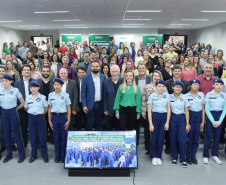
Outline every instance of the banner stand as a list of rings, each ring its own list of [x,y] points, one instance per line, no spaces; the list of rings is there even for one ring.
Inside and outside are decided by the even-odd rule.
[[[103,177],[101,176],[108,177],[129,177],[130,175],[130,169],[69,169],[68,172],[68,176],[72,177],[75,176],[89,176],[91,177],[96,176]]]

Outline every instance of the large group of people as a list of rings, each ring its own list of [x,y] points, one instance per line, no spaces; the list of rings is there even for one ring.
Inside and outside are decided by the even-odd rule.
[[[59,46],[59,39],[53,49],[51,43],[29,41],[29,46],[25,40],[22,46],[20,40],[15,48],[12,42],[9,49],[7,43],[3,43],[3,50],[0,68],[0,98],[1,108],[0,135],[1,151],[8,150],[3,163],[7,163],[13,156],[12,151],[18,150],[19,156],[18,162],[22,163],[25,159],[25,150],[30,140],[32,150],[29,162],[34,162],[37,157],[37,148],[40,147],[42,157],[45,163],[49,161],[47,149],[47,142],[54,144],[55,152],[55,163],[64,162],[66,154],[71,155],[70,151],[66,149],[67,130],[71,131],[75,130],[100,131],[104,129],[114,131],[136,130],[137,138],[137,145],[139,145],[140,125],[144,125],[145,148],[152,159],[153,166],[162,165],[162,150],[165,142],[165,153],[172,155],[172,165],[176,165],[179,152],[181,167],[186,167],[191,164],[198,164],[196,157],[199,144],[200,131],[205,130],[205,135],[203,157],[203,162],[207,165],[209,157],[209,148],[212,148],[212,158],[218,164],[222,163],[218,156],[218,149],[223,150],[225,142],[226,86],[226,78],[225,63],[222,50],[217,50],[216,56],[210,44],[206,46],[199,43],[186,47],[182,41],[159,43],[157,38],[152,46],[149,42],[146,46],[141,42],[138,48],[133,41],[127,48],[122,42],[117,45],[113,39],[108,47],[103,47],[84,41],[81,45],[75,40],[69,49],[63,41]],[[107,122],[105,127],[103,123],[104,118]],[[66,157],[69,162],[71,158]],[[2,156],[0,152],[0,160]]]

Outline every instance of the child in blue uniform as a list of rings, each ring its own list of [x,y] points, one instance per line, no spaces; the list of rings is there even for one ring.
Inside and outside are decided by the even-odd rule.
[[[11,86],[13,78],[10,74],[5,74],[4,73],[2,82],[4,86],[0,91],[1,114],[1,119],[3,127],[4,133],[5,143],[7,151],[7,153],[6,157],[3,161],[3,163],[7,163],[13,156],[12,157],[12,152],[11,145],[12,147],[11,140],[11,130],[13,133],[18,149],[19,154],[19,158],[18,163],[22,163],[24,161],[25,157],[25,153],[21,134],[20,129],[19,119],[18,117],[17,110],[23,108],[24,104],[24,100],[21,94],[18,89]],[[17,99],[19,99],[21,105],[17,106]]]
[[[213,80],[213,85],[214,89],[206,95],[205,100],[205,111],[207,116],[206,127],[205,138],[203,156],[203,160],[204,164],[208,164],[209,152],[209,147],[213,137],[213,142],[212,157],[215,162],[220,165],[222,163],[220,159],[218,157],[218,150],[220,138],[220,136],[222,128],[222,124],[221,124],[225,116],[226,112],[226,93],[220,91],[224,83],[221,79],[217,78]]]
[[[177,143],[179,142],[180,154],[180,162],[182,166],[182,167],[186,168],[188,166],[187,165],[185,157],[186,151],[187,133],[188,133],[190,129],[189,120],[189,103],[187,99],[186,95],[181,94],[184,84],[180,81],[174,81],[173,87],[174,93],[170,95],[171,114],[170,123],[170,127],[169,132],[170,130],[171,149],[172,161],[172,165],[177,165],[178,155]]]
[[[196,153],[198,149],[199,145],[199,142],[200,130],[204,128],[205,118],[205,114],[204,95],[203,93],[198,91],[200,85],[200,81],[197,79],[193,79],[189,81],[189,83],[191,90],[190,92],[186,94],[189,104],[190,104],[189,109],[189,114],[190,116],[189,121],[191,128],[191,129],[188,134],[186,158],[188,164],[198,164],[198,162],[196,158]]]
[[[55,91],[49,94],[48,101],[49,107],[48,112],[49,124],[51,128],[53,131],[54,138],[55,154],[55,158],[54,163],[60,163],[58,162],[64,163],[66,147],[67,131],[68,128],[70,123],[71,115],[71,108],[70,106],[71,102],[67,93],[62,92],[61,88],[64,83],[60,78],[55,78],[53,84]]]
[[[32,94],[27,97],[26,96],[25,107],[24,105],[25,111],[29,112],[28,113],[28,121],[30,136],[31,147],[32,149],[31,154],[31,158],[29,159],[29,163],[32,163],[37,157],[37,143],[39,143],[42,156],[45,163],[49,162],[47,151],[46,134],[46,128],[45,123],[44,114],[46,114],[48,110],[48,104],[45,96],[38,93],[40,87],[39,83],[35,81],[31,81],[29,85],[30,85],[30,90]]]
[[[150,96],[148,102],[148,116],[151,134],[151,151],[152,163],[154,166],[158,165],[162,165],[162,161],[161,161],[163,145],[164,145],[165,131],[169,129],[169,122],[171,113],[170,108],[170,98],[169,94],[164,92],[165,87],[166,83],[161,79],[156,80],[156,87],[157,91]]]

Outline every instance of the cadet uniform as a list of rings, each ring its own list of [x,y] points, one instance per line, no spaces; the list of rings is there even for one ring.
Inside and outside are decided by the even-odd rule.
[[[31,94],[27,97],[26,98],[25,105],[24,107],[28,109],[28,123],[30,135],[30,141],[32,150],[31,153],[31,160],[28,161],[32,163],[37,157],[37,143],[39,143],[41,152],[43,158],[45,163],[49,162],[48,161],[47,147],[46,138],[46,129],[44,115],[44,111],[47,106],[48,108],[48,104],[45,96],[38,93],[38,96],[34,99]],[[30,83],[30,87],[40,87],[39,83],[35,81],[31,81]],[[33,161],[32,160],[33,157]]]
[[[197,91],[197,95],[194,97],[190,92],[186,94],[189,104],[190,104],[189,109],[189,117],[190,115],[189,123],[191,127],[191,129],[188,134],[187,149],[186,155],[187,159],[191,159],[194,164],[197,164],[196,155],[199,145],[200,127],[201,124],[203,120],[202,119],[202,107],[205,102],[204,101],[204,94],[201,92]],[[193,83],[197,83],[200,84],[200,81],[197,79],[193,79],[189,81],[189,84],[192,85]]]
[[[52,106],[51,111],[52,117],[53,131],[54,139],[55,153],[55,157],[57,158],[61,158],[61,159],[65,157],[66,142],[67,136],[67,130],[65,130],[65,126],[64,126],[67,121],[67,105],[70,105],[71,103],[70,99],[68,94],[61,91],[62,92],[58,95],[54,92],[50,93],[48,99],[48,105],[50,105]],[[61,79],[57,78],[54,79],[54,83],[56,82],[62,84],[63,84],[63,81]]]
[[[18,149],[19,156],[20,158],[18,162],[23,162],[25,158],[25,153],[21,134],[20,130],[19,118],[17,112],[17,99],[20,99],[22,96],[18,89],[11,86],[10,91],[6,92],[5,88],[1,89],[0,92],[1,112],[1,117],[4,133],[5,143],[7,151],[6,159],[5,162],[8,162],[12,157],[12,152],[11,145],[12,147],[11,134],[11,130],[13,133]],[[12,76],[8,74],[4,74],[2,79],[13,80]]]
[[[173,159],[172,164],[175,165],[176,165],[178,158],[177,144],[179,141],[180,155],[180,161],[184,167],[188,166],[185,164],[186,145],[187,139],[186,124],[185,111],[185,107],[189,107],[189,103],[187,99],[186,95],[180,94],[180,96],[176,99],[173,93],[172,95],[171,93],[170,98],[171,110],[170,127],[169,132],[170,130],[171,150],[171,154]],[[173,86],[178,85],[182,86],[183,89],[183,83],[180,81],[174,81],[174,82]]]
[[[205,98],[205,111],[207,115],[206,127],[205,138],[203,156],[203,161],[206,165],[208,163],[209,153],[209,147],[211,143],[212,139],[212,135],[213,137],[213,145],[212,154],[213,158],[217,164],[221,164],[221,162],[218,158],[218,150],[220,138],[220,136],[222,128],[222,124],[221,124],[225,116],[226,110],[226,93],[224,93],[220,91],[218,96],[215,93],[213,89],[211,92],[207,93],[206,97]],[[224,84],[224,83],[221,79],[217,78],[213,80],[213,83],[220,83]],[[213,127],[216,121],[220,124],[217,128]]]
[[[164,128],[167,120],[167,106],[170,102],[170,95],[164,91],[160,98],[157,93],[158,92],[154,92],[149,98],[148,103],[152,105],[152,122],[154,127],[154,131],[151,134],[151,154],[152,158],[161,158],[162,156],[162,151],[164,143],[165,133],[165,132]],[[156,81],[156,86],[157,84],[161,84],[165,85],[165,82],[162,80],[160,79]]]

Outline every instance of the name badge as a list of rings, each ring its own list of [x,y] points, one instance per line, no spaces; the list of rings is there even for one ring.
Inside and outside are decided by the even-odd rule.
[[[176,102],[174,101],[169,101],[172,102]]]
[[[28,104],[33,104],[33,102],[29,102]]]
[[[159,101],[159,99],[153,99],[153,101]]]
[[[208,99],[216,99],[216,97],[211,97]]]
[[[52,101],[56,99],[50,99]]]
[[[193,99],[188,99],[188,101],[193,101]]]

